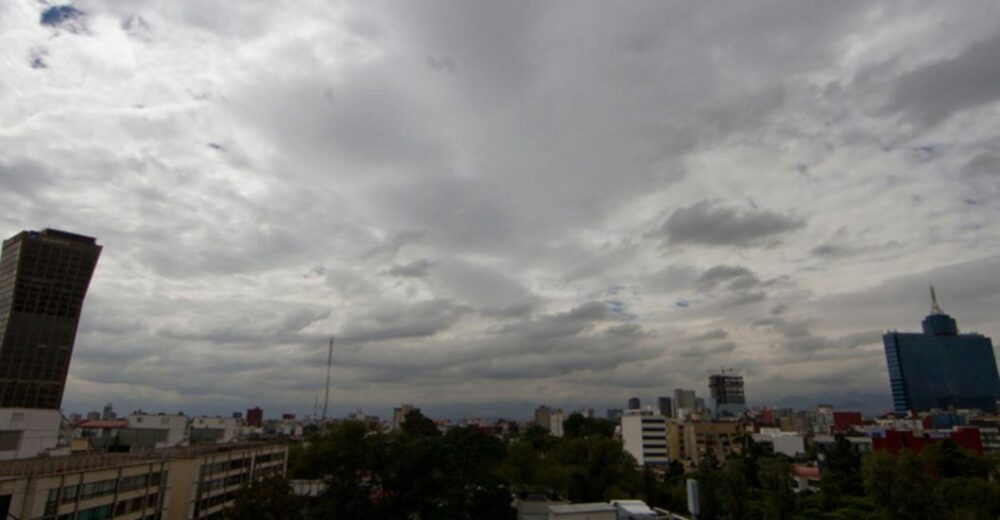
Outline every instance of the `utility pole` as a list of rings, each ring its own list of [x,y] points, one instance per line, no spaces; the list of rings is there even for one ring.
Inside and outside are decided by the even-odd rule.
[[[321,421],[321,427],[325,428],[326,419],[327,417],[330,386],[330,381],[334,340],[333,336],[330,337],[329,346],[327,367],[326,380],[325,395]]]

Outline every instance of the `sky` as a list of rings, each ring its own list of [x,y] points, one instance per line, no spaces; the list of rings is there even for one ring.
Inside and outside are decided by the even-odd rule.
[[[648,403],[681,387],[708,396],[707,376],[724,367],[744,376],[749,404],[806,406],[820,401],[871,412],[891,409],[881,333],[917,329],[930,308],[928,284],[962,329],[1000,337],[1000,129],[1000,4],[994,1],[815,2],[375,1],[82,0],[71,2],[4,0],[0,13],[0,236],[49,227],[94,236],[104,248],[87,297],[71,365],[63,408],[82,412],[112,401],[116,409],[221,414],[260,405],[268,417],[284,412],[311,414],[323,400],[328,340],[335,335],[330,415],[361,409],[382,416],[401,403],[414,403],[432,415],[528,416],[535,406],[619,408],[633,395]]]

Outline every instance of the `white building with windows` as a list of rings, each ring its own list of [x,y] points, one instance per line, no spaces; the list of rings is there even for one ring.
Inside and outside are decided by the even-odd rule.
[[[0,408],[0,460],[10,460],[37,456],[55,450],[58,444],[62,418],[59,410],[15,408]]]
[[[134,412],[127,417],[128,428],[139,430],[160,430],[164,432],[157,440],[155,447],[160,448],[180,446],[187,443],[187,429],[188,421],[187,417],[181,414],[152,414],[141,412]]]
[[[624,447],[637,461],[641,465],[665,465],[669,463],[668,448],[667,419],[651,410],[626,410],[621,418],[621,431]]]

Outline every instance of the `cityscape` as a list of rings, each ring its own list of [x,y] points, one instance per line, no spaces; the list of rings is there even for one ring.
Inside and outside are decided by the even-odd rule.
[[[0,11],[0,520],[362,519],[415,520],[853,520],[1000,519],[1000,376],[993,341],[1000,336],[1000,34],[996,2],[759,2],[421,1],[3,0]]]
[[[63,415],[61,408],[84,299],[103,248],[93,237],[52,229],[24,231],[4,241],[0,263],[0,426],[0,511],[13,518],[195,518],[244,517],[250,510],[266,516],[294,516],[287,508],[330,518],[381,516],[508,518],[604,518],[686,518],[659,506],[683,505],[657,494],[657,480],[688,476],[687,514],[714,518],[725,503],[729,517],[749,515],[748,498],[733,506],[733,498],[700,499],[699,492],[734,493],[731,489],[716,490],[710,473],[749,454],[777,456],[779,489],[760,509],[764,517],[788,517],[797,511],[795,496],[818,493],[829,503],[824,479],[844,471],[837,459],[853,457],[854,479],[861,479],[861,457],[883,456],[888,471],[904,472],[902,459],[932,452],[935,473],[948,471],[962,460],[987,456],[965,478],[984,472],[993,480],[1000,457],[1000,380],[991,338],[975,333],[960,333],[956,320],[941,309],[934,287],[930,286],[930,313],[923,319],[921,332],[885,332],[883,339],[894,411],[875,417],[821,403],[805,410],[747,406],[745,378],[724,368],[707,377],[708,399],[693,389],[679,388],[644,405],[641,396],[628,399],[625,408],[609,408],[602,419],[592,407],[569,411],[540,404],[531,418],[427,418],[414,403],[394,408],[391,422],[359,410],[339,419],[327,417],[334,339],[330,339],[322,415],[298,417],[293,412],[267,418],[258,406],[226,416],[199,416],[138,410],[119,416],[110,402],[100,411]],[[428,504],[377,507],[391,501],[384,483],[368,489],[375,470],[329,468],[336,450],[365,453],[368,434],[402,437],[417,449],[416,439],[441,437],[461,444],[441,446],[462,459],[489,448],[526,449],[546,439],[607,440],[603,453],[652,480],[641,493],[602,489],[581,490],[532,476],[547,452],[543,447],[537,461],[513,465],[507,482],[488,471],[483,481],[461,481],[461,506],[443,506],[425,495],[433,512],[420,513]],[[911,515],[936,508],[907,490],[906,497],[891,496],[893,510],[878,501],[842,511],[857,516],[876,511]],[[335,491],[334,483],[346,477],[360,487],[368,505],[351,504]],[[573,498],[623,494],[607,502],[573,502]],[[991,502],[972,513],[993,513],[999,504]],[[261,482],[276,483],[278,491],[264,488]],[[416,479],[403,482],[404,489],[418,485]],[[337,438],[354,433],[353,442]],[[875,487],[867,473],[864,485]],[[615,470],[598,466],[599,474]]]

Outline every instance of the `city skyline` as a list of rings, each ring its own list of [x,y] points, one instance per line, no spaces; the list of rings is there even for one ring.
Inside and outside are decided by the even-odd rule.
[[[708,396],[707,377],[724,365],[745,378],[747,404],[856,403],[867,412],[893,409],[881,339],[886,330],[909,330],[927,311],[929,282],[965,330],[1000,338],[1000,224],[1000,150],[996,146],[1000,89],[992,59],[1000,45],[990,2],[921,6],[850,4],[803,6],[793,2],[738,6],[640,4],[608,11],[599,4],[464,5],[453,3],[306,4],[142,3],[90,0],[46,14],[48,6],[24,0],[0,5],[0,78],[0,236],[49,227],[94,236],[105,246],[85,303],[62,408],[81,412],[113,401],[117,409],[226,414],[259,405],[267,413],[310,411],[323,390],[329,336],[335,335],[330,415],[413,403],[435,416],[442,410],[526,417],[538,404],[622,408],[632,395],[650,403],[680,387]]]

